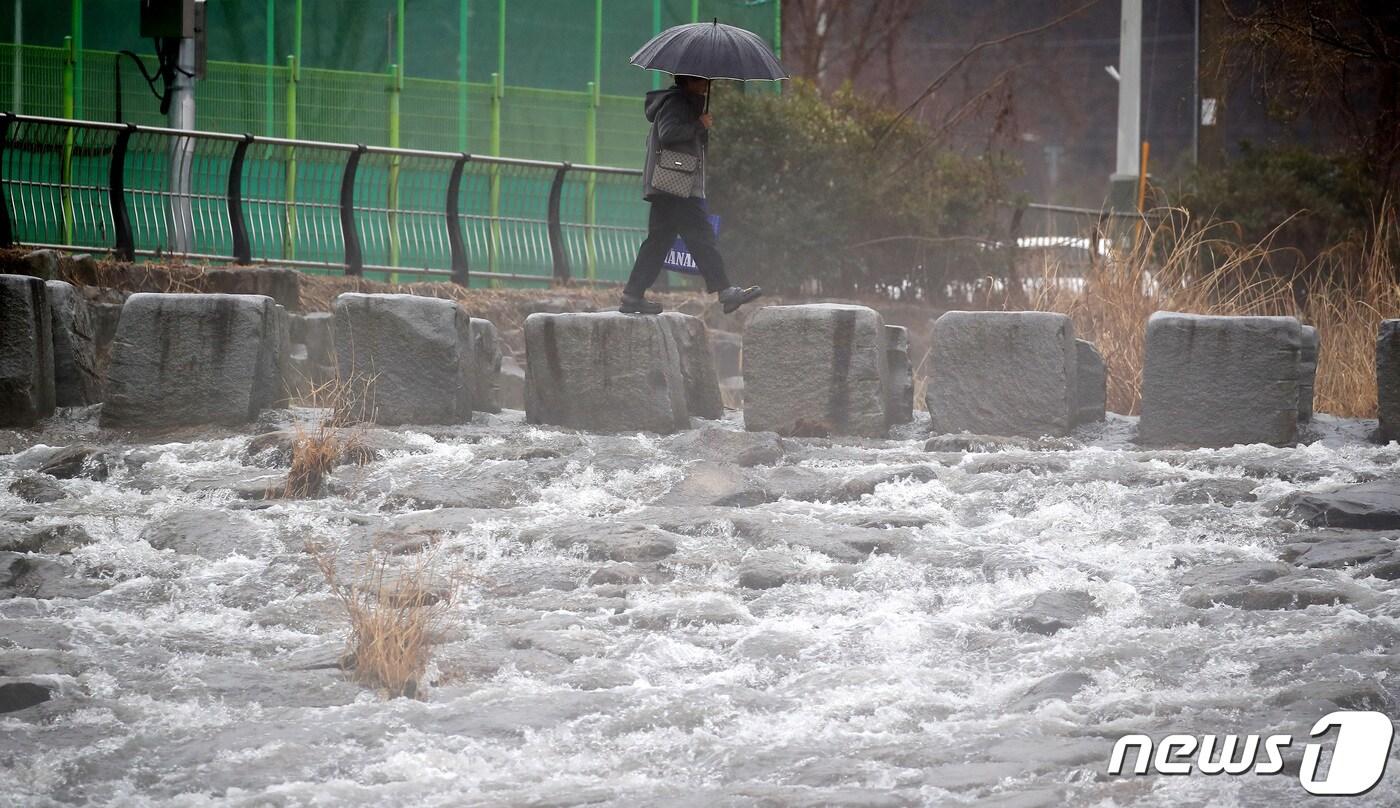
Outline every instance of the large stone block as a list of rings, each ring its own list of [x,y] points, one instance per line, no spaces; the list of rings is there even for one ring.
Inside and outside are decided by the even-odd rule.
[[[708,335],[717,377],[722,378],[742,375],[742,335],[732,332],[710,328]]]
[[[364,414],[380,424],[451,424],[471,421],[473,354],[469,315],[453,301],[411,295],[346,293],[339,296],[334,303],[336,353],[341,381],[354,390],[365,389]]]
[[[1392,319],[1381,322],[1376,347],[1376,366],[1378,390],[1379,435],[1384,440],[1400,440],[1400,319]]]
[[[885,329],[887,341],[886,349],[887,359],[888,385],[886,403],[887,420],[890,425],[909,423],[913,420],[913,410],[914,388],[913,371],[909,355],[909,345],[907,328],[886,324]]]
[[[723,419],[724,409],[706,326],[700,318],[676,312],[667,312],[660,315],[662,322],[670,329],[679,353],[687,403],[687,410],[691,416],[709,419]]]
[[[95,328],[86,299],[69,283],[62,281],[47,281],[47,287],[52,325],[56,405],[63,407],[86,406],[100,401],[100,381],[97,369]]]
[[[1076,339],[1076,415],[1075,424],[1093,423],[1104,420],[1106,411],[1106,367],[1102,356],[1094,344],[1086,340]]]
[[[219,293],[267,296],[290,311],[301,311],[301,275],[294,268],[270,267],[231,267],[211,268],[204,275],[205,288],[211,293]]]
[[[1294,441],[1297,427],[1301,333],[1299,322],[1292,317],[1218,316],[1157,312],[1149,319],[1146,335],[1139,442],[1149,445],[1178,445],[1213,447],[1255,443],[1285,444]]]
[[[1299,374],[1298,421],[1305,422],[1310,421],[1313,414],[1314,395],[1316,374],[1320,346],[1318,333],[1315,327],[1303,325],[1301,329],[1301,345]]]
[[[52,414],[55,404],[53,338],[48,291],[43,280],[34,276],[0,275],[0,427],[27,427]]]
[[[90,302],[88,306],[90,318],[93,324],[95,344],[99,355],[103,355],[109,352],[111,344],[115,338],[123,303],[113,303]]]
[[[882,316],[868,307],[836,304],[766,306],[751,316],[744,331],[744,424],[749,431],[772,431],[784,435],[850,435],[884,437],[887,431],[886,394],[888,383],[887,344]]]
[[[275,303],[269,297],[246,295],[137,293],[126,300],[113,344],[101,417],[102,426],[143,428],[207,424],[237,425],[254,419],[261,409],[274,403],[280,386],[278,346],[281,334]]]
[[[1077,387],[1077,353],[1072,322],[1066,315],[1043,312],[992,312],[950,311],[933,322],[931,368],[926,400],[935,433],[971,432],[976,434],[1032,437],[1065,435],[1072,429],[1076,411]]]
[[[673,335],[660,317],[604,313],[532,313],[525,321],[527,419],[530,423],[551,424],[601,432],[651,431],[665,434],[690,426],[679,350]]]
[[[317,312],[306,314],[289,314],[289,320],[291,331],[290,337],[292,344],[305,344],[308,359],[315,364],[328,365],[335,365],[334,322],[334,315],[327,312]]]
[[[501,371],[497,379],[498,402],[502,408],[521,410],[526,410],[525,398],[526,380],[525,369],[517,362],[513,356],[503,355],[501,365]]]
[[[497,413],[501,411],[499,380],[503,359],[497,329],[491,321],[479,318],[471,318],[470,329],[473,345],[473,383],[472,400],[475,411]]]
[[[333,390],[331,384],[337,377],[336,357],[334,343],[334,315],[325,311],[308,314],[288,313],[290,347],[284,356],[284,388],[291,399],[310,404],[322,403]]]
[[[254,397],[261,402],[262,407],[286,407],[294,389],[288,378],[292,351],[290,314],[282,305],[274,303],[268,314],[268,322],[264,332],[264,349],[255,381]]]

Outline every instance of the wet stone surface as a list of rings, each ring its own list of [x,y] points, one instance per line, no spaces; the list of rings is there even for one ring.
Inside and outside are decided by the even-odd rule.
[[[364,462],[337,467],[322,499],[243,499],[261,479],[284,477],[299,412],[267,413],[255,426],[142,437],[100,430],[89,412],[11,437],[0,464],[0,750],[13,804],[128,804],[885,805],[1313,805],[1294,777],[1104,777],[1114,739],[1125,733],[1289,733],[1299,736],[1331,709],[1398,710],[1400,536],[1386,521],[1398,452],[1363,440],[1372,425],[1316,416],[1314,444],[1189,451],[1142,449],[1128,442],[1132,421],[1115,416],[1055,441],[930,435],[923,415],[896,440],[799,438],[745,432],[735,417],[672,435],[593,435],[525,423],[521,412],[477,416],[470,425],[366,429]],[[463,577],[417,697],[386,700],[350,679],[345,616],[306,548],[324,547],[347,577],[374,545],[405,566],[427,557]],[[1368,795],[1376,805],[1400,801],[1393,777]],[[451,589],[433,577],[432,598]]]

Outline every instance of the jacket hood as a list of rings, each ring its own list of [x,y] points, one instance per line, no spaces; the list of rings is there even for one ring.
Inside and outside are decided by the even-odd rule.
[[[681,92],[679,87],[673,86],[671,87],[653,90],[646,93],[644,108],[646,118],[650,122],[654,122],[656,115],[665,101],[672,94]]]

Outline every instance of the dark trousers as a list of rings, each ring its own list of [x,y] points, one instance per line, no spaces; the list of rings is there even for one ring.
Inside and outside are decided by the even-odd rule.
[[[678,234],[683,239],[706,283],[707,292],[716,293],[730,286],[726,273],[723,259],[717,248],[714,232],[708,220],[702,199],[660,195],[651,200],[648,227],[648,235],[640,247],[624,292],[632,296],[640,296],[654,284],[663,268],[663,264]]]

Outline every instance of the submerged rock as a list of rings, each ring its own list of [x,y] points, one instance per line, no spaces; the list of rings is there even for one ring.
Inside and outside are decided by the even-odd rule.
[[[56,502],[69,496],[62,485],[49,476],[30,472],[25,472],[12,481],[7,490],[26,501],[41,504]]]
[[[684,475],[657,504],[668,506],[706,505],[743,507],[759,504],[767,500],[767,496],[759,482],[736,466],[707,460],[702,460],[686,466]]]
[[[647,584],[661,584],[672,581],[674,574],[650,564],[646,565],[626,562],[604,565],[590,576],[588,583],[594,586],[614,585],[619,586],[629,586]]]
[[[1358,565],[1395,555],[1400,546],[1400,541],[1395,537],[1378,536],[1371,532],[1330,530],[1296,535],[1282,554],[1285,559],[1301,567],[1327,569],[1335,569]]]
[[[620,524],[600,530],[594,525],[570,523],[528,529],[522,533],[522,539],[528,541],[546,541],[562,549],[582,547],[588,559],[597,561],[646,562],[662,559],[676,553],[676,537],[660,529],[634,524]]]
[[[1036,682],[1008,705],[1011,709],[1019,711],[1029,711],[1048,701],[1068,701],[1092,683],[1092,678],[1085,673],[1067,671],[1050,675]]]
[[[1102,614],[1102,608],[1098,606],[1090,593],[1077,590],[1057,590],[1042,593],[1013,619],[1012,623],[1018,630],[1050,636],[1064,629],[1076,627],[1092,616]]]
[[[1195,480],[1182,485],[1171,497],[1171,504],[1206,504],[1213,503],[1225,506],[1230,506],[1242,502],[1252,502],[1256,500],[1254,491],[1258,486],[1257,481],[1247,479],[1222,478],[1218,479]]]
[[[798,579],[803,573],[803,567],[788,553],[773,551],[761,551],[747,556],[738,566],[738,586],[749,589],[766,589],[778,587]]]
[[[82,576],[72,567],[70,562],[34,555],[23,555],[12,552],[0,552],[0,598],[32,598],[42,600],[61,598],[84,599],[99,593],[108,588],[109,584]]]
[[[11,682],[0,685],[0,714],[15,712],[37,705],[49,700],[52,696],[52,691],[50,687],[30,682]]]
[[[785,451],[783,441],[774,432],[747,432],[710,425],[706,425],[698,429],[688,430],[666,440],[663,444],[664,448],[682,458],[695,458],[747,467],[776,465],[784,459]]]
[[[81,526],[72,524],[57,524],[38,527],[11,528],[0,534],[0,551],[23,553],[41,553],[53,555],[69,554],[76,548],[92,543],[93,539]]]
[[[60,479],[71,479],[77,477],[84,477],[98,481],[106,480],[109,472],[107,456],[103,450],[88,445],[74,445],[61,450],[54,455],[40,467],[39,472]]]
[[[1306,493],[1290,498],[1291,516],[1302,520],[1311,526],[1381,530],[1400,529],[1400,479],[1383,479],[1343,487],[1329,492]]]
[[[1342,580],[1299,575],[1290,575],[1261,582],[1222,582],[1193,586],[1184,592],[1180,600],[1188,606],[1204,609],[1214,606],[1228,606],[1245,610],[1292,610],[1351,603],[1368,599],[1369,595],[1364,589]]]
[[[237,554],[251,557],[257,555],[263,544],[262,533],[257,524],[249,515],[240,512],[206,508],[186,508],[169,513],[150,522],[142,532],[141,538],[158,550],[169,549],[183,555],[193,555],[215,560]]]

